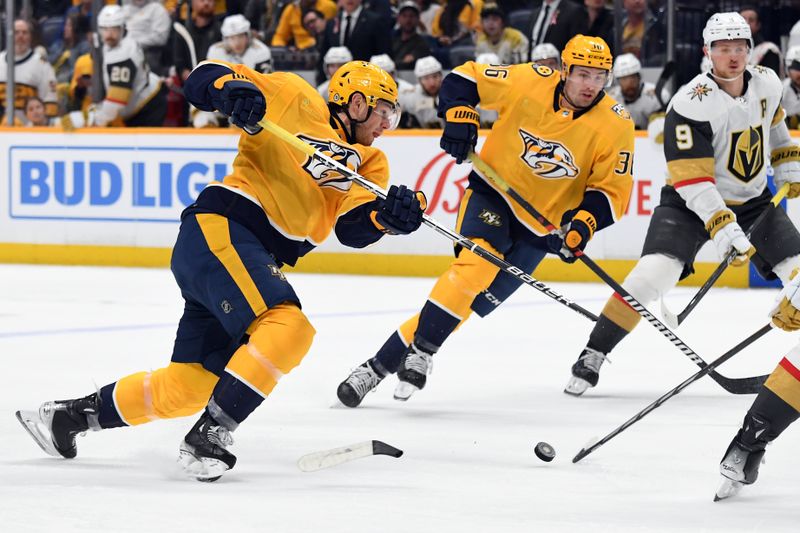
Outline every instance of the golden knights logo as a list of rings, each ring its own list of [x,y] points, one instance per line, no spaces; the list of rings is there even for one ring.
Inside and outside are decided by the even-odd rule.
[[[486,209],[483,209],[479,215],[479,218],[486,224],[492,226],[498,227],[502,225],[502,221],[501,216],[497,214]]]
[[[763,127],[760,125],[754,128],[752,127],[746,130],[731,132],[730,146],[727,169],[738,179],[745,182],[749,182],[759,174],[764,166],[764,156]]]
[[[707,84],[703,83],[697,83],[687,94],[691,96],[690,100],[694,100],[696,98],[700,101],[711,92],[711,88]]]
[[[557,142],[544,140],[520,129],[519,133],[524,143],[524,150],[520,157],[540,177],[553,179],[566,178],[574,178],[579,174],[579,169],[575,164],[573,155],[565,146]]]
[[[299,138],[308,143],[323,154],[356,171],[362,162],[360,155],[356,150],[348,146],[343,146],[329,140],[319,140],[302,135],[298,135]],[[319,187],[331,187],[346,192],[351,188],[352,182],[339,171],[331,169],[323,163],[309,156],[302,168],[317,182]]]

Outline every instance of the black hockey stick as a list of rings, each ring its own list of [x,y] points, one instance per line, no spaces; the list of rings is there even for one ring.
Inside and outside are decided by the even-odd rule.
[[[667,103],[663,102],[662,93],[665,85],[675,73],[677,69],[677,62],[673,60],[669,60],[664,66],[655,86],[655,94],[657,99],[661,106],[661,111],[666,110],[668,102]]]
[[[707,367],[705,361],[665,325],[661,322],[588,256],[581,251],[574,254],[591,270],[615,291],[631,308],[644,318],[684,354],[701,368]],[[557,228],[515,191],[488,165],[473,151],[469,156],[475,167],[501,188],[550,232],[556,232]],[[715,372],[710,372],[711,377],[727,391],[733,394],[751,394],[757,392],[767,376],[759,376],[744,378],[728,378]]]
[[[428,215],[423,214],[423,223],[430,227],[459,245],[491,263],[526,284],[572,310],[593,321],[597,321],[597,316],[551,289],[547,285],[528,274],[518,267],[511,264],[475,243],[466,237],[447,228]],[[284,129],[280,126],[266,119],[262,119],[258,125],[312,158],[339,172],[346,178],[356,183],[378,197],[386,199],[386,192],[382,189],[356,172],[317,150],[312,146]]]
[[[684,381],[680,384],[663,395],[601,439],[589,446],[581,449],[571,461],[576,463],[644,417],[689,386],[706,375],[712,373],[714,369],[738,353],[771,330],[773,326],[771,323],[762,327],[730,350],[712,362],[704,368]]]
[[[675,329],[680,325],[710,289],[736,257],[736,251],[732,250],[728,255],[718,266],[708,279],[701,287],[683,311],[676,315],[667,308],[662,297],[661,301],[661,313],[664,320],[671,328]],[[773,207],[777,207],[789,191],[789,185],[787,182],[778,190],[771,200],[771,205],[766,208],[753,223],[747,234],[748,240],[755,228],[764,221]]]

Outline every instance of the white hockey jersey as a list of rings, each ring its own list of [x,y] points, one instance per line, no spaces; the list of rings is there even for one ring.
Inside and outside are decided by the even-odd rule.
[[[237,55],[230,52],[226,49],[223,41],[212,44],[209,48],[207,55],[207,59],[212,60],[220,60],[235,64],[243,64],[254,70],[264,74],[272,72],[272,56],[269,47],[261,41],[252,37],[248,46],[242,55]]]
[[[790,78],[786,78],[783,82],[783,90],[782,105],[786,113],[787,125],[791,128],[796,129],[800,124],[800,88],[794,86],[792,83]]]
[[[437,117],[438,97],[434,97],[427,94],[419,83],[412,90],[398,95],[398,100],[403,111],[413,115],[419,123],[421,128],[442,128],[445,122]]]
[[[161,83],[160,78],[149,70],[140,46],[131,38],[124,37],[114,49],[104,45],[103,50],[103,81],[106,93],[106,97],[98,108],[94,120],[94,125],[104,126],[111,122],[119,115],[124,121],[134,116],[157,94],[160,89]]]
[[[661,109],[661,105],[656,96],[654,83],[645,82],[640,85],[639,97],[632,101],[625,99],[619,86],[615,85],[607,93],[618,102],[623,103],[626,111],[628,111],[635,124],[636,129],[642,130],[647,129],[652,114],[657,112]],[[666,104],[669,99],[669,94],[662,90],[662,98]]]
[[[668,182],[677,188],[705,181],[713,182],[725,203],[731,205],[740,204],[760,195],[766,186],[766,175],[771,151],[779,147],[770,145],[771,128],[783,121],[784,113],[780,105],[783,87],[777,75],[770,69],[758,66],[747,66],[744,74],[746,85],[743,95],[735,98],[721,90],[711,75],[704,73],[697,76],[672,98],[666,116],[664,134],[664,149],[668,167]]]
[[[14,80],[15,86],[15,116],[25,123],[24,105],[27,98],[37,96],[44,101],[46,114],[50,117],[55,117],[58,113],[56,90],[56,81],[53,68],[40,53],[33,49],[26,54],[15,58]],[[0,55],[0,105],[5,106],[6,92],[6,76],[7,70],[6,51],[2,51]]]

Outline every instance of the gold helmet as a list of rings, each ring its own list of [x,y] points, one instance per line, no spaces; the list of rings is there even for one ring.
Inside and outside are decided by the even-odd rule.
[[[568,74],[573,66],[582,66],[602,69],[610,72],[612,68],[613,60],[608,44],[600,37],[588,36],[578,34],[568,41],[563,50],[561,56],[563,68],[562,69],[562,80]]]
[[[398,90],[397,85],[393,78],[381,68],[371,63],[364,61],[351,61],[341,66],[332,76],[329,83],[329,102],[343,106],[349,103],[351,96],[356,93],[363,94],[369,107],[374,108],[379,100],[384,100],[393,106],[397,105]]]

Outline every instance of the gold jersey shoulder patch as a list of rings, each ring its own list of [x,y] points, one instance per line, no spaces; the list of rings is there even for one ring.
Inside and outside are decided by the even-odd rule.
[[[622,104],[616,103],[610,108],[613,112],[623,119],[630,120],[632,115],[628,112]]]

